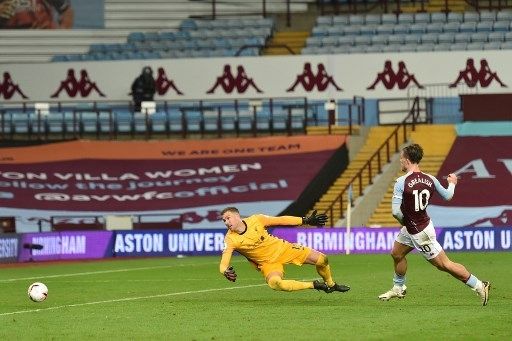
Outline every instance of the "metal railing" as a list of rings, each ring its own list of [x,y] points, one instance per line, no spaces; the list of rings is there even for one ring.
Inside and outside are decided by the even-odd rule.
[[[362,0],[334,0],[330,1],[326,0],[317,0],[317,5],[322,15],[327,14],[351,14],[364,13],[372,11],[387,13],[403,13],[402,8],[406,6],[414,6],[418,12],[426,12],[430,0],[413,0],[409,1],[397,0],[380,0],[376,1]],[[499,10],[512,8],[512,0],[465,0],[466,4],[472,7],[477,11],[484,10]],[[450,0],[444,0],[444,5],[441,9],[442,12],[447,13],[451,12],[454,5]]]
[[[473,7],[476,11],[485,10],[496,10],[511,9],[512,7],[512,0],[466,0],[466,4],[467,3]]]
[[[358,196],[362,196],[364,187],[363,185],[364,177],[364,173],[367,173],[366,185],[371,185],[373,182],[373,177],[381,172],[384,165],[390,162],[391,155],[399,151],[399,146],[408,141],[408,131],[414,131],[420,111],[420,98],[417,97],[408,115],[393,131],[390,135],[353,177],[345,187],[326,210],[325,213],[328,215],[331,225],[335,225],[335,220],[342,218],[344,214],[344,205],[346,205],[345,199],[349,190],[357,184],[358,192]],[[381,152],[384,152],[385,160],[382,160]]]
[[[335,121],[330,120],[325,110],[323,101],[310,102],[306,97],[284,98],[247,99],[167,102],[157,102],[157,113],[133,112],[129,103],[109,102],[93,102],[88,105],[63,102],[53,102],[49,113],[44,113],[39,110],[34,110],[34,103],[27,102],[19,103],[10,103],[0,111],[0,141],[29,140],[44,141],[89,138],[114,140],[121,138],[143,139],[160,138],[196,138],[234,136],[253,136],[305,134],[309,126],[328,126],[331,134],[331,125],[349,126],[349,134],[353,134],[353,125],[363,125],[365,116],[365,102],[363,97],[355,97],[350,103],[344,102],[337,103],[339,114]]]

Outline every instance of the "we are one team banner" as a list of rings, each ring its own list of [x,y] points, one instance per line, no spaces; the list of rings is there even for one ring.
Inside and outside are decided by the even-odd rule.
[[[67,217],[120,215],[129,216],[148,214],[168,215],[174,220],[178,214],[185,216],[184,228],[219,228],[223,226],[218,213],[226,206],[236,206],[246,215],[261,212],[276,216],[297,199],[335,152],[345,145],[346,136],[293,136],[291,137],[235,138],[202,141],[198,140],[182,141],[76,141],[17,148],[3,148],[0,152],[0,216],[17,216],[17,232],[27,232],[38,231],[38,223],[43,222],[43,227],[48,228],[50,217],[55,216]]]
[[[51,233],[31,233],[20,235],[0,235],[0,262],[61,260],[68,259],[94,259],[111,257],[201,255],[221,255],[223,248],[226,229],[207,229],[205,230],[193,230],[167,231],[163,230],[145,231],[84,231]],[[318,229],[289,227],[291,228],[275,228],[271,230],[272,234],[293,243],[305,245],[327,254],[345,254],[347,249],[354,254],[389,253],[398,232],[398,228],[354,228],[349,231],[339,228],[328,228]],[[446,251],[512,251],[512,226],[501,228],[436,228],[437,239]],[[40,245],[39,249],[26,248],[30,245]]]

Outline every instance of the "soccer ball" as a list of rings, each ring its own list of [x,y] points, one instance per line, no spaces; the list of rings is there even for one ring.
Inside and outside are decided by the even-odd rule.
[[[48,289],[46,285],[42,283],[38,282],[34,282],[36,283],[31,284],[28,289],[28,296],[32,301],[37,302],[41,302],[45,300],[47,298],[48,294]]]

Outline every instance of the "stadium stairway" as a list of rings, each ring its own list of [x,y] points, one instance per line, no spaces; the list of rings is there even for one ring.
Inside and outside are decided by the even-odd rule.
[[[263,55],[288,55],[292,54],[285,46],[289,47],[293,54],[300,54],[302,49],[306,44],[306,40],[309,36],[309,32],[305,31],[292,31],[288,32],[276,32],[272,37],[266,48],[263,51]]]
[[[350,162],[345,171],[340,176],[322,196],[314,206],[312,210],[316,210],[319,212],[325,212],[348,184],[361,169],[376,151],[390,135],[395,128],[395,126],[375,126],[370,128],[364,144],[355,155],[356,156],[350,158]],[[356,200],[359,196],[359,182],[355,181],[353,185],[353,199]],[[367,168],[363,172],[363,177],[362,185],[363,189],[369,184],[368,177],[368,172]],[[343,217],[340,216],[335,216],[333,222],[328,221],[326,225],[329,226],[334,226],[337,221]],[[386,160],[385,149],[381,153],[381,160]]]
[[[436,176],[451,148],[456,138],[456,131],[454,125],[421,125],[416,127],[415,131],[410,134],[410,142],[417,143],[423,147],[424,151],[424,156],[420,164],[420,169],[424,172],[429,173]],[[397,166],[398,171],[392,181],[389,183],[387,191],[368,221],[366,225],[373,227],[396,227],[398,223],[392,216],[391,211],[391,201],[394,185],[394,180],[403,174]]]

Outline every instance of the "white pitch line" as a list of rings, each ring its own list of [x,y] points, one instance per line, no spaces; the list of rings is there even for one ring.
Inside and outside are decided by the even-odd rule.
[[[134,271],[159,269],[163,268],[182,267],[196,266],[207,265],[218,264],[218,262],[208,262],[206,263],[184,264],[180,264],[166,265],[149,267],[127,268],[121,269],[105,270],[85,272],[65,274],[61,274],[41,276],[35,276],[20,278],[0,279],[0,283],[4,283],[17,281],[32,280],[36,279],[39,280],[51,278],[69,277],[76,276],[94,275],[99,274],[112,273]],[[236,263],[238,261],[232,261],[232,263]]]
[[[16,311],[3,313],[0,313],[0,317],[4,316],[8,316],[17,314],[21,314],[37,312],[41,312],[66,308],[101,304],[121,302],[140,300],[183,295],[190,294],[204,293],[217,291],[232,290],[249,288],[262,286],[266,286],[268,284],[254,284],[256,285],[251,285],[232,287],[228,287],[212,289],[207,289],[192,291],[187,291],[171,293],[147,296],[131,297],[119,299],[106,300],[73,304],[44,308],[25,310]]]

